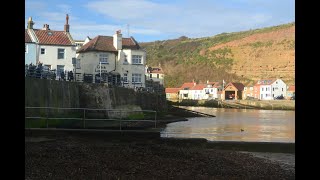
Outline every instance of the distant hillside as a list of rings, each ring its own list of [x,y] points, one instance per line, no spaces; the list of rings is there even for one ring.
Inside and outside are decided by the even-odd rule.
[[[147,65],[152,66],[158,66],[160,63],[165,75],[165,87],[177,87],[181,86],[183,82],[189,82],[193,80],[200,82],[205,82],[206,80],[215,81],[221,81],[224,79],[226,82],[233,81],[241,82],[247,84],[252,84],[257,80],[263,78],[281,78],[286,84],[294,84],[295,78],[295,23],[291,23],[282,25],[253,30],[230,33],[223,33],[212,37],[198,38],[189,38],[183,36],[177,39],[144,43],[140,43],[141,47],[147,51]]]

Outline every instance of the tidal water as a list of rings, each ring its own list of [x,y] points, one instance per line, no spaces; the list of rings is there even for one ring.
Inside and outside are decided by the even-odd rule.
[[[188,118],[188,121],[177,122],[168,124],[161,132],[161,137],[193,138],[204,138],[210,141],[233,141],[256,142],[295,142],[295,111],[273,110],[264,110],[242,109],[206,108],[208,107],[183,107],[188,109],[214,115],[217,117],[196,117]]]

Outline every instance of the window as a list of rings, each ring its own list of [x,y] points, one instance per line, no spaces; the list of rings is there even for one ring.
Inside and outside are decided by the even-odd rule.
[[[65,49],[62,49],[58,48],[58,59],[64,59],[65,53]]]
[[[253,90],[253,87],[250,87],[250,90]]]
[[[283,87],[282,90],[283,92]]]
[[[128,78],[127,80],[128,74],[126,73],[124,73],[123,80],[123,82],[128,82]]]
[[[157,78],[159,79],[159,74],[157,74]]]
[[[152,78],[152,74],[150,74],[150,78]]]
[[[64,72],[64,65],[57,65],[57,76],[60,77],[62,72]]]
[[[211,89],[211,92],[213,92],[213,89]]]
[[[273,96],[274,98],[274,94],[272,94]]]
[[[99,62],[101,62],[101,64],[108,64],[108,54],[102,53],[103,54],[99,54]]]
[[[127,55],[124,55],[124,64],[128,64]]]
[[[25,53],[28,53],[28,45],[25,44]]]
[[[262,88],[262,91],[264,91],[264,88]]]
[[[132,74],[132,82],[137,83],[141,83],[141,74]]]
[[[142,56],[140,55],[132,55],[132,63],[135,64],[142,64],[142,60],[141,62]]]
[[[81,69],[80,63],[80,59],[76,59],[76,69]]]
[[[45,54],[45,48],[41,48],[41,54]]]
[[[274,92],[274,87],[273,90]]]

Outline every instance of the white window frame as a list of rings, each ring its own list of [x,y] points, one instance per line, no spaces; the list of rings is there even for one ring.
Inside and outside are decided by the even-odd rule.
[[[109,64],[108,59],[108,54],[106,53],[100,53],[99,56],[99,64],[101,61],[101,64]]]
[[[142,75],[141,74],[133,73],[132,76],[132,83],[138,84],[136,83],[142,83],[141,79],[142,81]]]
[[[124,83],[128,83],[128,73],[124,73],[123,76],[123,81]]]
[[[44,48],[40,48],[40,54],[46,54],[46,49]],[[44,53],[42,53],[42,50],[44,50]]]
[[[142,55],[132,55],[132,64],[142,64]]]
[[[58,55],[57,59],[65,59],[65,49],[63,48],[58,48],[57,51]],[[63,54],[63,58],[59,58],[59,53],[62,54]],[[63,53],[59,52],[59,50],[63,50]]]

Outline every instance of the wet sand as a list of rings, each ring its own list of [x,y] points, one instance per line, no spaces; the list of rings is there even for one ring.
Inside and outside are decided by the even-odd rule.
[[[27,133],[25,139],[25,179],[135,179],[295,179],[295,172],[294,168],[284,168],[283,163],[275,160],[261,158],[256,156],[267,156],[276,157],[274,154],[250,153],[231,150],[209,149],[202,145],[202,141],[192,140],[187,141],[177,140],[173,141],[146,135],[140,136],[138,139],[131,134],[124,137],[110,136],[105,135],[91,136],[86,134],[78,135],[76,133],[65,135],[58,135],[52,131],[51,133],[43,134]]]

